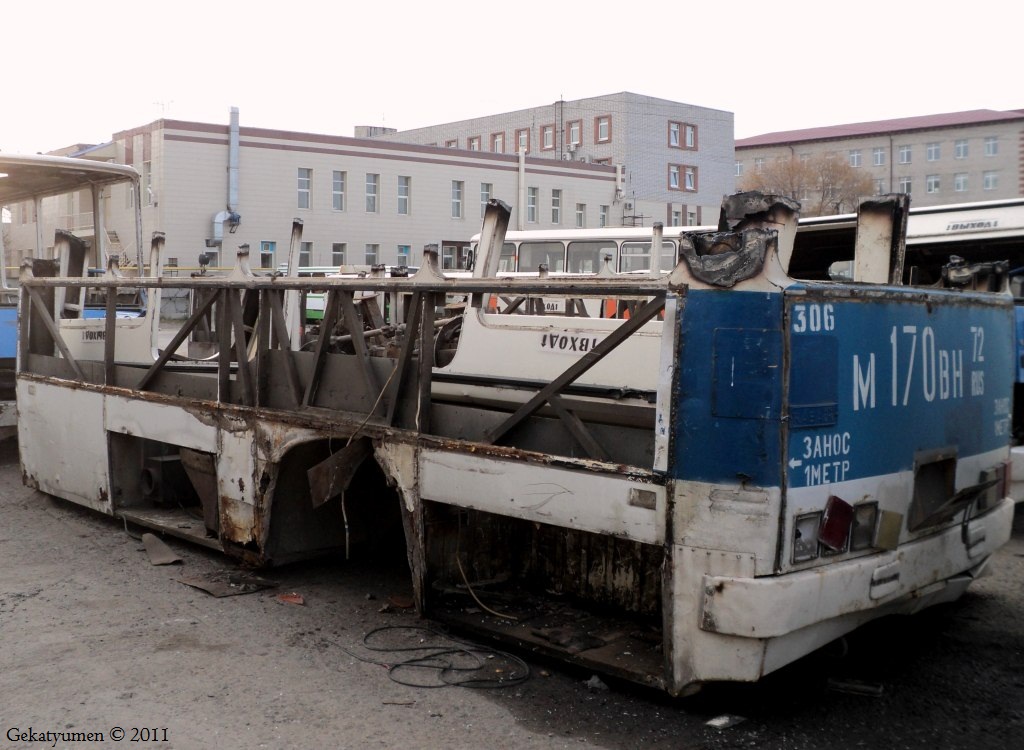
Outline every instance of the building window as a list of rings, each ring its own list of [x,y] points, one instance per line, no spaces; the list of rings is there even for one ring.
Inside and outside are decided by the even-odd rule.
[[[411,176],[398,176],[398,214],[407,216],[410,212],[411,188]]]
[[[611,115],[600,116],[595,119],[595,143],[607,143],[611,141]]]
[[[346,172],[342,171],[333,171],[332,190],[333,209],[337,211],[345,211],[345,194]]]
[[[537,219],[539,188],[535,187],[528,187],[527,192],[527,222],[532,223],[536,223]]]
[[[759,174],[763,172],[765,160],[763,157],[755,157],[754,162],[755,172]],[[802,155],[800,160],[804,160]]]
[[[148,206],[153,205],[152,170],[152,161],[144,161],[142,165],[142,183],[141,187],[142,199],[142,206]]]
[[[931,142],[926,145],[926,159],[930,162],[938,161],[941,156],[941,152],[940,143],[936,142]]]
[[[541,139],[542,141],[541,150],[552,150],[554,147],[554,136],[555,126],[553,125],[547,125],[541,126]]]
[[[365,263],[372,266],[378,264],[379,248],[379,244],[365,244]]]
[[[861,166],[861,162],[862,154],[860,149],[849,150],[849,162],[850,166],[856,168]]]
[[[968,139],[960,139],[955,141],[954,146],[954,159],[964,159],[968,157]]]
[[[680,129],[681,129],[680,123],[671,121],[669,123],[668,146],[677,148],[681,147]]]
[[[346,250],[347,248],[346,243],[332,243],[332,264],[336,266],[340,266],[345,264]]]
[[[493,187],[491,183],[481,183],[480,188],[480,213],[481,219],[485,214],[487,203],[490,201]]]
[[[556,225],[560,223],[561,201],[562,190],[553,188],[551,196],[551,222]]]
[[[912,155],[912,148],[909,144],[904,146],[900,146],[898,152],[898,159],[900,164],[907,164],[911,163]]]
[[[260,268],[265,269],[272,269],[275,267],[274,258],[276,250],[276,242],[272,241],[260,241]]]
[[[998,176],[998,172],[994,171],[985,171],[983,174],[983,190],[989,191],[998,189],[999,181]]]
[[[530,129],[526,128],[524,129],[517,129],[515,132],[517,152],[529,152],[530,148]]]
[[[459,219],[463,218],[463,198],[464,182],[460,181],[451,181],[451,217]]]
[[[912,192],[912,179],[909,177],[900,177],[898,183],[900,193],[904,193],[909,194]]]
[[[671,219],[670,226],[682,226],[682,210],[673,209],[671,212]]]
[[[308,267],[312,265],[313,243],[309,241],[304,241],[300,243],[300,248],[299,267]]]
[[[689,124],[673,121],[669,121],[668,143],[669,147],[676,148],[695,149],[697,141],[697,133],[696,126]]]
[[[992,157],[998,154],[998,136],[989,136],[984,138],[984,153],[986,157]]]
[[[380,178],[379,174],[373,174],[367,173],[365,187],[365,212],[376,213],[378,208],[379,182]]]
[[[956,173],[954,176],[954,192],[964,192],[968,190],[968,173]]]
[[[687,226],[697,226],[697,213],[694,211],[687,211]]]
[[[735,176],[740,178],[743,174],[744,169],[742,162],[737,161],[735,164]]]
[[[481,141],[480,136],[474,136],[469,138],[467,142],[469,150],[477,151],[481,150]]]
[[[882,147],[875,147],[872,152],[873,158],[873,166],[884,166],[885,162],[885,149]]]
[[[581,203],[576,203],[576,228],[584,228],[586,225],[586,205]]]
[[[874,179],[874,191],[875,195],[882,195],[884,192],[884,179]]]
[[[494,133],[491,137],[491,151],[495,153],[504,153],[504,132],[500,133]]]
[[[939,175],[928,175],[926,178],[926,192],[929,194],[934,194],[939,192],[940,188],[940,179]]]
[[[668,187],[671,190],[676,190],[697,191],[697,168],[692,166],[688,166],[669,164]],[[680,177],[682,173],[682,182],[680,182]]]
[[[567,122],[567,143],[570,145],[579,145],[581,141],[581,127],[582,121],[578,120]]]
[[[445,141],[445,148],[458,148],[458,139],[450,139]]]
[[[608,224],[609,205],[599,205],[599,227],[606,227]]]
[[[409,266],[411,258],[411,246],[407,245],[397,245],[397,265],[402,266]]]
[[[298,168],[297,175],[297,207],[300,209],[310,209],[310,197],[312,177],[312,169],[308,168]]]

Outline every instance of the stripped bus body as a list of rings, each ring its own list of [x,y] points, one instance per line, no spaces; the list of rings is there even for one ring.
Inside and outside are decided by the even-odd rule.
[[[682,695],[714,680],[755,680],[873,618],[954,599],[986,568],[993,552],[1009,538],[1014,503],[1007,497],[1012,357],[998,342],[1012,337],[1013,305],[1001,263],[965,269],[956,285],[915,287],[903,283],[907,198],[885,197],[863,205],[852,281],[798,280],[789,274],[798,208],[786,199],[742,193],[723,202],[722,229],[685,232],[672,272],[546,276],[498,277],[509,209],[496,201],[489,208],[472,278],[446,278],[430,254],[415,276],[302,279],[233,274],[223,279],[139,279],[135,283],[153,290],[175,284],[202,291],[206,300],[151,366],[69,358],[32,295],[21,295],[26,330],[44,329],[50,336],[20,338],[18,398],[31,406],[19,424],[24,477],[33,486],[111,514],[192,538],[254,563],[275,563],[332,550],[367,551],[388,528],[400,528],[419,611],[470,630]],[[284,295],[290,291],[327,293],[316,337],[296,347],[284,319]],[[214,322],[218,354],[209,362],[176,361],[173,353],[203,317]],[[390,330],[371,328],[364,301],[387,294]],[[200,508],[205,522],[193,533],[181,530],[178,502]],[[186,478],[162,481],[160,456],[178,454]],[[23,273],[24,290],[76,284]],[[587,316],[588,302],[612,299],[616,317]],[[530,298],[564,300],[559,315],[522,302]],[[44,428],[71,412],[83,416],[57,434]]]

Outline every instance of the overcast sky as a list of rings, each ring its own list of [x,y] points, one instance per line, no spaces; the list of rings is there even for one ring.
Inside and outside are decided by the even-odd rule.
[[[966,110],[1024,108],[1024,93],[1016,77],[1021,69],[1024,5],[984,0],[969,3],[915,0],[732,2],[625,0],[615,3],[526,0],[497,3],[473,0],[335,2],[235,2],[179,0],[172,2],[32,0],[0,6],[0,151],[23,153],[44,152],[75,143],[102,143],[116,133],[163,117],[227,124],[231,106],[239,106],[241,125],[351,136],[355,125],[381,125],[405,129],[623,90],[733,112],[736,138],[782,130]]]

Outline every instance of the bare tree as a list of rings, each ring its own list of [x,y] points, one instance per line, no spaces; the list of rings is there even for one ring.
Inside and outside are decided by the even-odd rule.
[[[749,175],[743,180],[741,188],[745,190],[754,190],[787,196],[801,203],[803,216],[829,215],[855,210],[860,201],[874,193],[874,186],[871,176],[851,165],[837,154],[827,153],[804,158],[780,158],[765,164],[761,170]]]

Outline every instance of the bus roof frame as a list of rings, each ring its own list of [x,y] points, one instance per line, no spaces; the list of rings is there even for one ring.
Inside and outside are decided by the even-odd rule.
[[[140,174],[135,168],[127,165],[76,158],[41,155],[20,155],[0,154],[0,206],[63,194],[93,187],[129,181],[137,185],[140,180]]]

